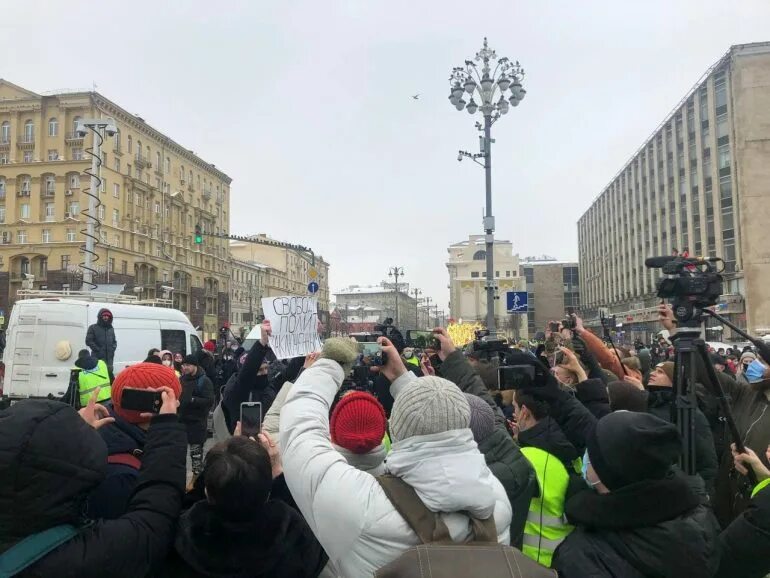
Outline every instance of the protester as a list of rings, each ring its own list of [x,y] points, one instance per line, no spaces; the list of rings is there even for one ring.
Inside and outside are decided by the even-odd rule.
[[[125,514],[136,485],[145,455],[148,441],[148,430],[152,422],[151,415],[123,408],[123,393],[126,389],[155,390],[165,387],[171,391],[175,400],[181,397],[181,387],[179,381],[171,369],[155,363],[141,363],[128,367],[119,373],[112,386],[112,401],[105,406],[114,422],[101,427],[98,431],[107,449],[106,477],[88,494],[87,512],[90,517],[96,518],[115,519]]]
[[[188,506],[180,517],[172,552],[161,574],[164,578],[188,577],[257,576],[267,578],[314,578],[320,575],[328,559],[308,525],[296,509],[283,477],[280,457],[275,443],[262,433],[257,440],[242,437],[237,429],[235,436],[214,446],[207,454],[201,480],[187,497]]]
[[[217,345],[215,340],[213,339],[208,339],[203,345],[203,349],[211,353],[212,353],[212,355],[216,353]]]
[[[160,357],[160,350],[157,348],[151,348],[148,352],[146,359],[143,361],[146,363],[151,363],[162,364]]]
[[[214,414],[214,438],[220,441],[232,435],[240,415],[240,406],[242,402],[248,401],[261,402],[263,415],[268,411],[276,395],[275,391],[270,385],[268,377],[269,362],[275,357],[269,346],[269,337],[271,333],[270,321],[264,321],[260,328],[261,332],[260,339],[255,342],[248,353],[239,371],[230,377],[223,390],[222,400]]]
[[[756,360],[757,358],[756,354],[751,351],[746,351],[741,354],[740,358],[740,362],[736,374],[736,381],[744,385],[749,385],[748,379],[746,377],[745,373],[752,361]]]
[[[86,346],[90,348],[92,355],[98,359],[105,361],[111,375],[113,372],[113,362],[114,356],[117,346],[117,342],[113,325],[113,316],[111,311],[106,308],[101,308],[97,315],[97,322],[89,326],[86,335]]]
[[[641,412],[646,412],[648,407],[648,392],[643,388],[626,381],[612,381],[607,386],[607,390],[611,411],[618,411],[623,410]]]
[[[89,520],[82,510],[86,495],[104,478],[107,465],[107,452],[103,441],[95,430],[110,421],[103,407],[95,404],[95,395],[79,415],[71,406],[51,400],[23,400],[0,412],[0,551],[3,561],[16,556],[21,560],[12,569],[4,568],[5,574],[26,577],[47,577],[60,576],[132,578],[150,574],[167,555],[181,506],[185,475],[185,430],[176,420],[177,401],[171,388],[162,388],[162,404],[159,414],[150,418],[142,468],[125,514],[116,520]]]
[[[327,415],[336,393],[358,354],[356,344],[346,339],[334,338],[325,341],[321,358],[298,378],[281,413],[280,435],[286,481],[300,510],[327,553],[333,566],[341,576],[368,576],[422,542],[395,508],[376,478],[351,466],[331,445]],[[413,488],[422,502],[444,522],[453,541],[464,541],[470,536],[469,515],[481,520],[493,516],[500,544],[508,544],[511,508],[503,487],[490,471],[477,447],[470,429],[470,409],[467,401],[458,387],[445,379],[433,376],[417,377],[406,369],[396,348],[385,338],[380,338],[385,364],[381,368],[382,375],[392,381],[391,392],[395,400],[390,421],[390,432],[394,442],[385,469]]]
[[[181,377],[182,370],[181,366],[184,359],[184,354],[178,352],[173,355],[173,367],[179,374]]]
[[[78,376],[79,407],[85,407],[94,391],[98,390],[97,403],[103,403],[109,400],[111,396],[110,377],[108,368],[105,362],[90,355],[88,349],[82,349],[78,354],[78,358],[74,363]]]
[[[606,347],[599,338],[584,327],[582,319],[575,314],[571,314],[575,324],[574,332],[585,342],[586,349],[595,356],[601,367],[613,373],[616,379],[623,380],[624,376],[629,375],[641,381],[642,375],[639,370],[626,367],[621,361],[621,359],[615,351]]]
[[[366,392],[358,391],[349,391],[338,402],[331,413],[330,424],[331,440],[336,450],[344,457],[349,464],[362,471],[378,476],[385,472],[384,462],[387,454],[383,441],[386,434],[387,420],[384,409],[374,396]]]
[[[182,376],[180,380],[182,389],[179,412],[180,421],[186,426],[193,476],[197,476],[203,471],[203,447],[208,435],[208,415],[214,401],[214,392],[213,385],[202,369],[197,363],[197,355],[188,355],[182,362]]]

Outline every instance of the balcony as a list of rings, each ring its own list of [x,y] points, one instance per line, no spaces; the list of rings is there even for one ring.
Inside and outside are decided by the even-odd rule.
[[[20,150],[34,150],[35,142],[34,135],[20,135],[17,140],[17,148]]]
[[[140,169],[151,168],[152,164],[150,160],[145,156],[140,153],[136,153],[135,158],[135,166]]]
[[[69,132],[65,134],[65,144],[72,146],[80,146],[83,144],[84,138],[81,134],[74,132]]]

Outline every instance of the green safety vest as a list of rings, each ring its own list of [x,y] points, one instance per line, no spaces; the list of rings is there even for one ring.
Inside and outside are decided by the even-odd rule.
[[[104,360],[98,360],[97,366],[91,370],[87,370],[83,369],[79,371],[78,379],[79,385],[79,395],[81,407],[85,407],[88,403],[93,392],[97,387],[101,388],[97,398],[97,402],[102,402],[111,398],[111,387],[108,368]]]
[[[524,531],[522,552],[527,556],[544,566],[550,567],[555,550],[575,527],[567,523],[564,513],[564,504],[569,481],[568,471],[559,458],[543,450],[533,447],[522,447],[521,451],[531,464],[536,474],[540,491],[540,495],[531,499]]]

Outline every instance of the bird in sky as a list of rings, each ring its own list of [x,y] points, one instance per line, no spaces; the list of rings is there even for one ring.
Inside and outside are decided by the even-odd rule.
[[[414,100],[418,100],[420,96],[419,92],[418,94],[412,96],[412,97]]]

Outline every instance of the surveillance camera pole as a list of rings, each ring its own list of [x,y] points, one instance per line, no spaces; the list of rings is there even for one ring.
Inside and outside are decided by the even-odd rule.
[[[104,119],[89,119],[81,120],[76,127],[76,132],[87,134],[86,129],[94,133],[91,172],[88,217],[84,254],[83,273],[83,285],[89,284],[94,289],[93,276],[94,271],[93,264],[97,240],[95,224],[99,221],[96,214],[97,208],[101,203],[98,198],[101,181],[100,175],[101,159],[101,147],[106,132],[116,133],[116,126],[114,120],[110,118]]]

